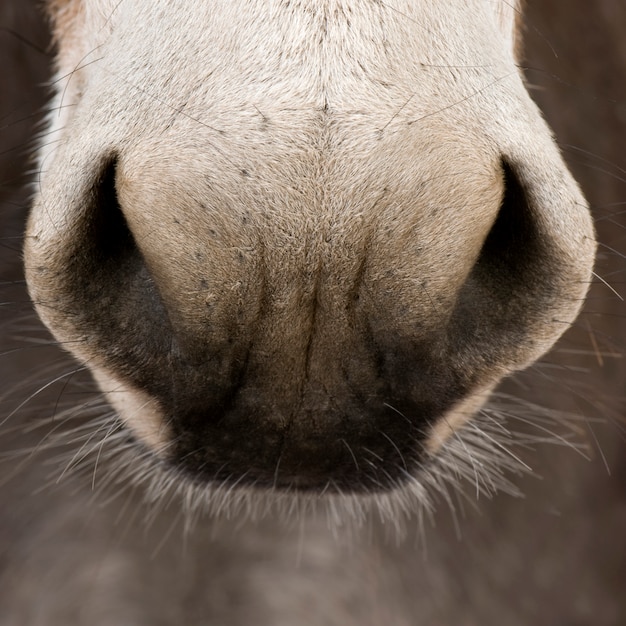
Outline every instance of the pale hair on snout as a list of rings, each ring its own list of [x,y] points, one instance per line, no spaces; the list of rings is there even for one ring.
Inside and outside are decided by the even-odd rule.
[[[39,314],[56,338],[90,371],[116,415],[106,418],[115,427],[123,476],[152,483],[152,494],[184,493],[189,510],[217,513],[227,507],[253,514],[278,502],[283,508],[324,499],[338,518],[338,503],[359,518],[372,503],[391,518],[429,502],[429,493],[460,477],[475,475],[479,490],[514,489],[503,472],[520,467],[493,432],[501,433],[496,413],[487,403],[499,381],[544,355],[578,315],[590,282],[596,242],[588,209],[525,85],[516,63],[518,4],[485,0],[303,1],[267,0],[186,3],[181,0],[55,0],[49,3],[58,45],[56,95],[50,111],[48,145],[41,147],[39,187],[28,225],[25,260],[29,290]]]

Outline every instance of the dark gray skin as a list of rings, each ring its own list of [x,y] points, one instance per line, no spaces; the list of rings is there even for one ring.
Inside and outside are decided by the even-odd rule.
[[[623,353],[623,305],[603,284],[593,285],[586,314],[545,362],[559,367],[538,366],[509,385],[507,391],[536,402],[609,422],[582,424],[589,462],[570,449],[546,444],[533,451],[516,450],[543,480],[533,477],[513,478],[526,498],[516,499],[504,494],[463,509],[458,531],[446,504],[441,502],[418,547],[413,533],[397,545],[375,521],[369,530],[332,538],[323,521],[307,520],[302,533],[270,517],[258,524],[202,521],[183,540],[176,505],[160,512],[146,531],[152,507],[141,505],[141,490],[108,503],[104,489],[92,495],[92,466],[72,479],[56,480],[78,448],[70,442],[61,461],[58,447],[30,457],[14,451],[39,444],[51,423],[31,433],[27,427],[84,398],[82,388],[61,382],[18,409],[2,427],[2,450],[12,453],[2,465],[0,527],[0,625],[141,624],[488,624],[601,624],[619,624],[626,610],[623,588],[626,571],[624,442],[617,424],[625,374],[624,360],[610,356]],[[528,21],[543,34],[529,33],[528,66],[548,71],[530,73],[530,80],[546,86],[537,94],[561,141],[587,151],[567,150],[572,166],[594,209],[601,243],[623,252],[623,231],[615,225],[626,190],[617,168],[626,166],[620,148],[625,134],[623,81],[611,82],[626,71],[626,49],[616,25],[625,23],[626,10],[615,2],[583,3],[577,12],[570,3],[549,1],[529,7]],[[37,388],[73,366],[68,360],[51,374],[44,367],[60,358],[55,349],[24,344],[21,320],[28,314],[28,333],[41,336],[19,285],[2,285],[10,306],[2,309],[2,380],[12,394],[2,399],[2,414],[9,414]],[[0,57],[15,59],[14,73],[3,73],[1,114],[10,124],[0,131],[2,146],[26,145],[33,132],[30,124],[16,122],[38,108],[42,95],[37,87],[47,72],[47,57],[2,31]],[[20,232],[27,196],[15,174],[29,166],[12,151],[1,156],[0,218],[7,247],[2,247],[2,280],[19,280],[19,252],[14,239]],[[7,1],[0,8],[0,23],[45,47],[45,32],[32,6]],[[618,289],[624,261],[601,245],[598,272]],[[511,420],[510,428],[537,435],[537,428]],[[583,49],[581,33],[597,39],[592,53]],[[111,471],[104,459],[96,477]],[[474,501],[474,487],[464,489]]]

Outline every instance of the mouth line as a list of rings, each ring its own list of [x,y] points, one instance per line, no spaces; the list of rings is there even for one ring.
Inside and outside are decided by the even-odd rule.
[[[220,442],[191,449],[173,444],[173,450],[163,460],[166,466],[196,484],[221,486],[233,489],[239,487],[253,488],[253,490],[307,493],[362,493],[385,492],[398,488],[413,478],[422,461],[421,446],[415,444],[398,446],[390,437],[381,435],[377,446],[357,445],[343,438],[328,438],[325,443],[285,444],[279,447],[269,445],[265,449],[262,440],[257,440],[254,445],[240,445],[236,444],[220,446]]]
[[[215,413],[204,408],[181,412],[166,408],[148,395],[121,402],[133,393],[111,393],[121,422],[136,447],[158,462],[169,479],[207,489],[247,490],[293,494],[383,494],[399,489],[416,479],[430,458],[437,456],[445,441],[477,411],[487,394],[474,396],[473,401],[435,407],[382,402],[382,411],[305,414],[288,426],[262,413],[240,410]]]
[[[268,491],[288,493],[302,493],[322,495],[329,494],[370,494],[395,490],[413,478],[409,472],[403,468],[394,468],[402,471],[376,470],[368,472],[363,470],[346,473],[314,476],[301,474],[287,474],[277,471],[274,476],[262,469],[252,467],[242,472],[238,469],[232,469],[226,464],[214,468],[204,467],[199,473],[166,460],[166,465],[194,484],[203,486],[212,485],[231,489],[240,488],[250,488],[258,492]]]

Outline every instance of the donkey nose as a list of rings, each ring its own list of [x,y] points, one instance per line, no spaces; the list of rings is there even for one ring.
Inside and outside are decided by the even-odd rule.
[[[586,291],[593,251],[592,229],[583,201],[561,165],[504,159],[499,167],[483,166],[478,185],[425,191],[420,178],[413,194],[385,190],[367,212],[353,199],[333,210],[319,201],[276,207],[239,197],[211,196],[208,186],[199,198],[176,198],[168,184],[130,179],[112,158],[103,162],[96,179],[68,195],[69,215],[51,229],[33,227],[27,255],[30,286],[42,316],[76,354],[89,361],[98,377],[118,380],[118,391],[108,395],[127,425],[142,437],[150,420],[167,440],[161,452],[192,476],[209,480],[230,480],[303,489],[389,487],[408,478],[435,447],[431,440],[439,424],[461,424],[472,406],[505,375],[532,362],[548,348],[575,317]],[[145,416],[137,400],[131,412],[118,399],[125,395],[148,397],[151,415]],[[479,208],[470,217],[462,212],[466,205]],[[444,198],[440,206],[430,207],[434,195]],[[454,179],[456,169],[451,162],[447,179]]]

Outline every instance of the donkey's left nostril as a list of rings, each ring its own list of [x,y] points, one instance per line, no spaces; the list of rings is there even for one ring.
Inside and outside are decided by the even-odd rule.
[[[537,202],[514,166],[503,160],[505,189],[500,209],[483,245],[477,260],[460,292],[452,318],[451,333],[454,345],[465,346],[475,353],[475,359],[504,365],[515,369],[540,355],[565,330],[565,325],[554,320],[572,318],[580,306],[586,287],[580,284],[580,271],[563,252],[564,234],[556,230],[547,216],[555,207],[543,206]]]
[[[50,310],[47,315],[58,330],[68,326],[68,335],[81,337],[85,351],[99,353],[102,360],[127,375],[139,386],[150,390],[151,370],[165,367],[171,339],[170,324],[156,285],[128,224],[116,190],[117,159],[113,155],[105,160],[83,192],[72,197],[63,226],[55,231],[60,240],[52,257],[43,252],[39,254],[38,263],[45,266],[55,279],[33,280],[37,300],[46,303]],[[55,311],[56,303],[62,303],[63,311]]]

